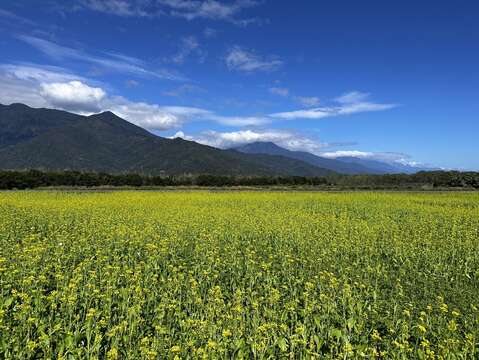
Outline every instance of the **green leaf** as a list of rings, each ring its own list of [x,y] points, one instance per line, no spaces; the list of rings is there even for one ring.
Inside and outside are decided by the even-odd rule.
[[[278,346],[280,349],[280,350],[284,352],[287,351],[288,347],[288,345],[286,339],[282,338],[281,337],[278,341]]]
[[[342,336],[342,331],[339,329],[335,328],[330,331],[331,336],[336,337],[334,338],[340,339]]]
[[[14,299],[13,297],[9,297],[4,303],[3,306],[4,308],[8,308],[12,303]]]

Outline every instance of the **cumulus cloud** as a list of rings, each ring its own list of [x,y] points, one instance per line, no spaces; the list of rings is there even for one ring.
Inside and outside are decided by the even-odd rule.
[[[192,140],[203,144],[220,148],[230,148],[254,142],[272,142],[280,146],[293,151],[307,151],[313,153],[318,153],[326,147],[331,145],[322,143],[318,140],[313,138],[307,137],[297,132],[289,130],[273,129],[253,130],[249,129],[247,130],[242,130],[229,132],[205,131],[195,135],[187,135],[182,132],[178,132],[172,137],[180,137],[188,140]]]
[[[273,129],[253,130],[249,129],[229,132],[209,131],[204,131],[198,134],[186,134],[182,131],[177,132],[170,138],[175,138],[179,137],[186,140],[195,141],[202,144],[224,149],[232,148],[255,142],[272,142],[279,146],[292,151],[302,151],[311,153],[321,157],[333,159],[344,157],[354,157],[362,159],[378,161],[394,165],[402,165],[416,167],[425,167],[426,165],[412,160],[410,156],[406,154],[394,152],[370,152],[355,150],[326,151],[326,149],[333,147],[354,145],[354,143],[324,143],[315,138],[309,137],[292,130]]]
[[[96,112],[110,110],[126,120],[149,130],[167,130],[179,128],[187,122],[196,121],[211,121],[227,126],[254,126],[265,125],[275,119],[268,116],[224,116],[206,109],[182,106],[164,106],[142,102],[135,102],[120,96],[109,95],[99,84],[73,74],[59,67],[50,67],[31,64],[0,64],[0,103],[7,104],[21,102],[34,107],[45,107],[61,109],[86,115]],[[179,130],[174,136],[221,148],[227,148],[258,141],[270,141],[290,150],[306,151],[321,156],[330,158],[345,157],[355,157],[398,164],[421,167],[426,165],[414,161],[406,154],[390,152],[369,152],[354,150],[324,151],[328,148],[355,145],[351,143],[324,143],[315,138],[291,130],[271,129],[249,129],[226,132],[208,131],[190,136]],[[363,103],[347,103],[342,107],[334,108],[337,115],[348,113],[354,107],[361,110],[375,108]],[[324,117],[332,115],[329,107],[322,110],[314,109],[304,110],[304,116],[311,114],[312,118],[317,118],[321,110]],[[338,108],[344,109],[339,113]]]
[[[109,95],[102,84],[73,74],[59,67],[49,67],[32,64],[0,64],[0,102],[8,104],[15,102],[22,102],[35,107],[51,107],[84,114],[108,110],[113,111],[125,119],[150,130],[165,130],[178,128],[187,122],[195,121],[212,122],[231,127],[258,127],[271,123],[278,119],[286,119],[307,118],[316,119],[327,117],[343,115],[364,111],[377,111],[393,107],[393,105],[367,102],[346,104],[341,106],[329,108],[317,108],[267,115],[226,116],[207,109],[184,106],[164,106],[142,102],[134,102],[122,97]],[[177,92],[194,90],[181,87]],[[287,145],[293,147],[291,140]]]
[[[278,95],[283,97],[287,97],[289,94],[289,89],[285,88],[277,87],[272,87],[268,89],[271,94]]]
[[[209,110],[195,107],[179,106],[163,106],[141,102],[134,102],[120,96],[114,96],[107,94],[103,87],[93,85],[91,80],[74,75],[61,68],[53,67],[45,67],[33,64],[0,64],[0,103],[9,104],[16,102],[21,102],[34,107],[50,107],[87,115],[96,112],[109,110],[131,122],[150,130],[165,130],[178,128],[186,122],[195,121],[211,121],[228,126],[249,126],[263,124],[271,120],[270,118],[249,116],[223,116]]]
[[[0,103],[8,104],[19,102],[35,107],[46,107],[60,109],[86,115],[97,112],[109,110],[131,122],[150,130],[164,130],[178,127],[199,113],[196,108],[165,108],[155,104],[149,104],[142,102],[133,102],[118,96],[109,96],[102,87],[92,85],[90,80],[72,74],[61,68],[53,67],[46,67],[33,64],[0,64]]]
[[[18,102],[22,102],[35,107],[44,107],[52,105],[40,94],[40,84],[45,83],[66,83],[72,81],[85,81],[85,79],[75,75],[60,67],[47,66],[43,66],[27,63],[20,63],[16,64],[0,64],[0,97],[0,102],[7,104]]]
[[[321,156],[334,159],[342,157],[352,157],[361,159],[378,161],[383,162],[394,165],[400,165],[416,167],[428,167],[429,165],[412,160],[410,155],[402,153],[396,152],[371,152],[355,150],[338,150],[340,151],[323,152],[320,154]]]
[[[258,117],[235,117],[221,116],[210,110],[200,108],[183,106],[161,106],[154,104],[150,104],[139,102],[132,102],[120,97],[115,97],[103,103],[104,110],[110,110],[125,119],[149,130],[167,130],[181,127],[184,123],[194,121],[211,121],[228,126],[248,126],[264,124],[266,119]]]
[[[235,46],[230,50],[226,56],[225,61],[228,69],[232,70],[245,72],[249,73],[257,71],[263,71],[270,72],[276,70],[284,63],[280,60],[272,58],[268,59],[261,56],[253,52],[244,49],[238,46]]]
[[[173,139],[178,138],[182,138],[186,140],[190,140],[189,136],[185,135],[186,134],[182,131],[177,131],[175,134],[167,138]]]
[[[103,110],[109,110],[124,119],[148,130],[156,130],[161,131],[179,127],[186,121],[186,117],[172,113],[155,104],[150,104],[143,102],[133,102],[121,97],[112,97],[103,104]]]
[[[101,110],[101,101],[105,98],[106,94],[103,89],[95,87],[91,87],[79,81],[71,81],[66,83],[44,83],[40,84],[40,94],[46,101],[54,106],[71,111],[80,112],[95,112]]]

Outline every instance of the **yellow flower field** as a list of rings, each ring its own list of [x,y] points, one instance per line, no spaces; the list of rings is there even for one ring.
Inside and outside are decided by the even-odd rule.
[[[0,359],[144,359],[225,358],[288,359],[295,358],[353,359],[360,358],[405,359],[479,359],[479,193],[332,193],[226,192],[2,192],[0,196]]]

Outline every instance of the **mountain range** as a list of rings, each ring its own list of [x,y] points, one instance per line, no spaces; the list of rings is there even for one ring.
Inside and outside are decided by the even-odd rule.
[[[157,136],[109,112],[105,112],[90,116],[84,116],[53,109],[35,109],[22,104],[0,105],[0,168],[6,170],[16,170],[35,169],[56,171],[71,170],[116,173],[138,173],[154,175],[166,174],[171,175],[205,173],[223,175],[282,175],[321,176],[332,175],[332,171],[316,167],[308,163],[285,157],[262,154],[247,154],[232,150],[222,150],[179,138],[170,139]]]
[[[250,154],[265,154],[282,156],[306,162],[312,165],[343,174],[355,175],[360,174],[387,174],[402,173],[411,174],[423,170],[437,170],[432,168],[422,168],[410,166],[394,162],[386,162],[368,159],[353,157],[338,157],[333,159],[318,156],[307,152],[299,151],[292,151],[281,147],[271,142],[255,142],[233,148],[237,151]]]
[[[84,116],[54,109],[35,109],[22,104],[0,105],[0,170],[19,170],[34,169],[54,171],[70,170],[115,173],[137,173],[153,175],[210,174],[220,175],[269,176],[325,176],[337,174],[364,174],[407,173],[415,172],[419,169],[397,164],[354,158],[344,158],[330,159],[299,151],[290,151],[270,142],[257,142],[230,149],[223,150],[179,138],[173,139],[158,136],[119,117],[111,112],[105,112],[89,116]]]

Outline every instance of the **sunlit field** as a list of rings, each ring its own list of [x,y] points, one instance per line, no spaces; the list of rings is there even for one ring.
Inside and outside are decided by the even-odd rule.
[[[162,192],[70,193],[54,192],[0,192],[0,359],[114,359],[255,358],[260,359],[293,358],[474,359],[479,356],[479,194],[469,193],[368,193]]]

